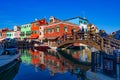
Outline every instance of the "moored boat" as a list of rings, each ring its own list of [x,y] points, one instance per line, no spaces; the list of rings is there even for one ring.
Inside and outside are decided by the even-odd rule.
[[[2,42],[3,46],[1,46],[1,48],[3,51],[2,53],[1,51],[0,60],[0,73],[5,71],[11,67],[14,63],[17,59],[18,60],[21,54],[20,52],[19,54],[17,47],[14,45],[16,45],[15,41],[11,41],[13,40],[9,41],[5,40],[4,42],[3,40],[3,44]]]

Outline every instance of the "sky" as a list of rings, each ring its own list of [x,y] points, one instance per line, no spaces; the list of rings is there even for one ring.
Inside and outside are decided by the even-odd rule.
[[[110,33],[117,30],[120,30],[120,0],[0,0],[0,29],[5,28],[13,29],[13,26],[16,25],[21,26],[19,25],[30,23],[34,21],[36,19],[40,19],[45,18],[48,20],[50,16],[53,16],[61,20],[63,20],[71,18],[78,16],[84,17],[88,19],[90,23],[91,23],[98,27],[99,31],[100,29],[104,29],[107,33]]]

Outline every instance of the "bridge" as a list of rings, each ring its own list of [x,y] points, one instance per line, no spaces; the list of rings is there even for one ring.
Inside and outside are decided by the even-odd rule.
[[[98,50],[106,51],[105,50],[106,48],[110,48],[113,49],[111,48],[120,49],[120,41],[112,38],[108,36],[109,37],[105,38],[101,36],[97,33],[93,34],[90,33],[76,32],[72,34],[65,34],[61,37],[58,39],[57,46],[59,48],[65,47],[67,45],[74,43],[80,43],[85,44],[89,46],[91,46],[97,49]]]

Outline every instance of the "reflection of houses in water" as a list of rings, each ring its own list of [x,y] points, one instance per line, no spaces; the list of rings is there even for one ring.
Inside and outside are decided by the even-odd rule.
[[[31,63],[34,65],[39,65],[44,64],[44,53],[36,50],[30,50],[31,56],[32,56]]]
[[[75,63],[68,60],[63,57],[57,52],[52,51],[48,51],[48,53],[40,52],[42,51],[33,50],[29,50],[31,55],[31,64],[33,64],[35,68],[36,72],[37,71],[41,70],[39,71],[47,69],[45,68],[47,67],[49,69],[50,73],[51,76],[55,76],[53,75],[57,73],[61,73],[70,72],[71,74],[75,74],[79,76],[82,72],[82,68],[84,68],[83,71],[87,69],[86,66],[82,66],[78,64],[73,64]]]
[[[50,55],[46,55],[45,58],[45,63],[48,67],[50,70],[51,71],[55,73],[58,72],[65,72],[67,69],[68,68],[71,66],[72,66],[72,65],[65,62],[64,59],[60,58],[55,57],[57,56]]]
[[[22,62],[26,64],[30,64],[31,62],[31,57],[29,53],[28,55],[28,50],[21,50],[22,55],[21,56]]]
[[[69,68],[72,66],[72,65],[66,62],[66,60],[65,62],[63,58],[59,58],[57,55],[57,54],[52,53],[48,53],[46,54],[43,52],[35,50],[34,51],[30,50],[30,53],[32,57],[31,56],[32,60],[31,58],[31,62],[33,65],[37,65],[37,68],[39,65],[40,68],[43,67],[44,64],[44,68],[46,65],[49,69],[51,71],[54,73],[60,72],[64,72]]]
[[[89,49],[77,50],[68,49],[66,50],[67,54],[71,55],[74,59],[79,60],[82,62],[90,62],[91,60],[91,51]]]

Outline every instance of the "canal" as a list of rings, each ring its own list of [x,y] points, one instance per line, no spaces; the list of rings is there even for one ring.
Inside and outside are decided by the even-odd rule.
[[[35,49],[19,49],[19,52],[21,52],[21,59],[14,67],[9,70],[8,70],[2,74],[2,79],[0,79],[1,80],[85,80],[85,72],[89,69],[90,69],[91,54],[88,50],[72,49],[67,49],[63,51],[50,50],[43,52],[44,51],[39,51]]]

